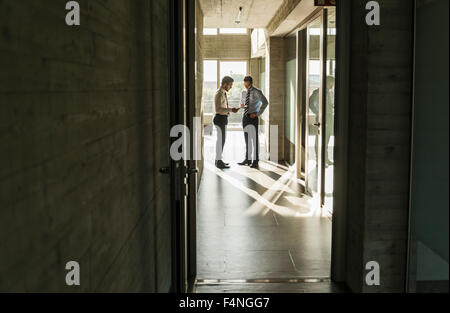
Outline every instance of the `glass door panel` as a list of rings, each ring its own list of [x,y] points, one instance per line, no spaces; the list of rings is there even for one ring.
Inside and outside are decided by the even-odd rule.
[[[320,199],[321,161],[321,146],[322,96],[322,43],[322,17],[320,16],[308,25],[307,44],[308,49],[307,66],[307,102],[306,157],[306,182],[307,192],[314,196],[316,199]]]
[[[335,55],[336,33],[336,8],[330,8],[326,10],[327,19],[326,26],[326,34],[325,38],[326,44],[326,73],[325,88],[324,121],[325,127],[323,140],[324,158],[324,169],[323,196],[322,203],[331,215],[333,209],[334,175],[334,143],[335,99],[335,83],[336,61]]]

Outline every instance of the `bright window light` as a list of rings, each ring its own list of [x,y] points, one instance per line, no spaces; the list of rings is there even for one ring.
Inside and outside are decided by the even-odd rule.
[[[320,28],[312,27],[310,28],[309,29],[309,34],[313,36],[320,36],[321,34],[321,30]]]
[[[204,28],[203,30],[203,34],[206,35],[217,35],[218,33],[218,32],[217,28]]]
[[[235,34],[246,35],[247,33],[247,28],[220,28],[220,34]]]
[[[217,86],[217,78],[218,80],[217,73],[218,73],[217,60],[205,60],[204,63],[204,82],[213,83],[215,83],[215,89]]]

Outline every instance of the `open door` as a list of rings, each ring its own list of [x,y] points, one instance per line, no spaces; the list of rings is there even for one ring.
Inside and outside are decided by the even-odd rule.
[[[201,145],[202,127],[200,119],[196,115],[196,79],[195,75],[196,69],[196,34],[195,30],[196,26],[196,7],[194,1],[184,0],[185,12],[185,47],[186,51],[185,62],[185,71],[184,75],[186,90],[185,88],[186,96],[185,115],[187,119],[186,124],[189,127],[191,135],[190,146],[190,158],[186,165],[187,167],[186,173],[187,195],[186,203],[187,207],[186,249],[187,255],[186,265],[187,273],[187,291],[192,292],[194,287],[197,274],[197,248],[196,244],[197,238],[196,232],[197,232],[196,216],[197,208],[197,194],[199,182],[199,175],[198,162],[203,162],[202,157]]]
[[[179,293],[186,293],[193,287],[195,276],[195,252],[195,238],[191,238],[192,232],[195,237],[195,225],[196,193],[196,172],[195,163],[189,155],[180,160],[171,160],[170,168],[161,168],[171,176],[171,186],[170,191],[171,197],[173,237],[172,256],[173,291]],[[191,131],[193,127],[193,112],[190,104],[195,103],[195,80],[188,77],[194,72],[195,60],[194,50],[195,34],[193,26],[195,21],[195,8],[192,1],[184,0],[171,1],[171,38],[170,42],[171,68],[171,86],[170,90],[171,102],[171,126],[180,125],[187,126],[190,131],[184,138],[184,148],[192,145]],[[181,138],[181,133],[179,137],[171,138],[172,144]]]
[[[323,127],[322,136],[322,159],[321,168],[322,172],[321,187],[321,204],[331,217],[333,210],[334,182],[334,170],[335,160],[334,156],[335,142],[335,97],[336,63],[336,8],[329,8],[324,10],[324,33],[322,74],[323,76],[323,106],[322,123]]]
[[[336,69],[335,47],[336,41],[336,9],[328,8],[321,11],[319,15],[308,24],[307,31],[307,74],[306,81],[307,85],[306,112],[306,181],[307,191],[324,210],[322,210],[331,216],[333,209],[334,167],[334,149],[335,95],[334,97]]]
[[[323,66],[322,62],[323,58],[323,14],[321,13],[307,25],[307,74],[306,81],[307,85],[306,96],[306,171],[306,186],[307,192],[319,202],[321,195],[322,167],[322,139],[323,125],[322,121],[323,117]]]

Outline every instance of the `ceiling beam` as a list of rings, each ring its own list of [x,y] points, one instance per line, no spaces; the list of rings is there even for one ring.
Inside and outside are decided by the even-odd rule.
[[[298,5],[302,0],[284,0],[283,2],[267,26],[267,30],[269,35],[272,35]]]

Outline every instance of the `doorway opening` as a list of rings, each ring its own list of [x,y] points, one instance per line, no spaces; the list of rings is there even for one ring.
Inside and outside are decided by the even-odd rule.
[[[305,114],[301,117],[305,124],[305,142],[306,148],[303,152],[305,160],[305,177],[307,193],[314,197],[319,205],[327,210],[328,215],[332,216],[333,208],[334,168],[334,156],[335,138],[334,134],[335,110],[335,94],[336,60],[335,56],[336,46],[336,11],[333,7],[324,10],[305,26],[304,32],[306,32],[306,65],[305,69],[306,101]]]
[[[201,115],[203,159],[195,196],[195,235],[187,237],[195,238],[195,260],[196,292],[250,292],[255,290],[275,292],[337,292],[343,290],[331,281],[334,159],[334,94],[336,70],[335,46],[336,40],[336,11],[334,7],[304,7],[312,12],[303,13],[298,25],[281,35],[272,35],[265,25],[259,25],[248,16],[248,25],[241,25],[236,31],[211,9],[215,1],[198,0],[196,4],[196,93],[195,112]],[[223,159],[231,165],[229,169],[215,168],[216,132],[213,122],[215,113],[214,96],[224,76],[231,76],[235,82],[228,95],[229,107],[238,107],[242,105],[243,78],[250,75],[254,80],[254,86],[262,91],[269,99],[269,107],[260,118],[260,169],[254,169],[236,164],[245,158],[245,145],[241,113],[230,115]],[[265,18],[269,23],[276,11],[275,7],[272,15]],[[277,158],[273,158],[273,149],[278,149]],[[276,132],[270,126],[277,126]]]

